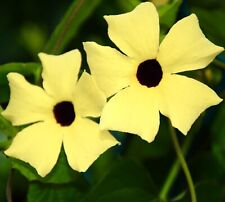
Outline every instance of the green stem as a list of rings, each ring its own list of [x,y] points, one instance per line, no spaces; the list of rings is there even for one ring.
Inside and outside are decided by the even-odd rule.
[[[181,150],[178,140],[176,136],[176,133],[170,122],[169,126],[172,140],[175,150],[177,154],[178,158],[175,162],[170,170],[169,174],[163,186],[159,196],[162,201],[167,201],[167,196],[171,187],[175,180],[180,169],[180,166],[182,166],[184,173],[186,177],[190,192],[191,196],[192,202],[196,202],[196,196],[194,186],[190,172],[184,157],[183,154],[186,155],[187,152],[191,144],[192,138],[193,138],[193,134],[187,137],[187,138]]]
[[[70,9],[71,9],[71,11],[67,18],[66,18],[63,28],[59,34],[55,44],[51,51],[53,53],[57,53],[59,52],[63,42],[64,38],[66,34],[70,28],[75,17],[76,17],[77,13],[84,2],[84,0],[80,0],[76,2],[75,2]]]
[[[7,202],[12,202],[12,168],[9,173],[9,174],[6,187],[6,194]]]
[[[175,130],[170,123],[170,131],[171,135],[175,150],[177,154],[179,160],[183,169],[184,173],[186,177],[187,182],[189,187],[189,189],[191,196],[191,200],[192,202],[196,202],[197,201],[196,196],[194,185],[189,169],[184,157],[177,138]]]
[[[79,30],[84,23],[91,15],[94,12],[97,7],[103,0],[73,0],[67,11],[55,29],[48,41],[44,49],[44,52],[52,54],[60,54],[69,43],[74,37],[78,36]]]
[[[163,201],[167,201],[167,196],[171,187],[175,180],[180,169],[180,165],[178,160],[177,159],[171,168],[168,176],[167,177],[167,178],[163,186],[159,195],[160,199]]]

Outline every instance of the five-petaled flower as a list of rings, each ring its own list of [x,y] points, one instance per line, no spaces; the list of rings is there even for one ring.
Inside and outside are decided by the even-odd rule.
[[[106,131],[100,131],[99,125],[86,117],[99,117],[106,100],[104,95],[98,88],[91,75],[85,72],[78,81],[78,74],[80,69],[81,57],[79,50],[74,50],[58,56],[41,53],[39,54],[43,67],[42,78],[43,76],[43,88],[31,84],[26,81],[23,76],[17,73],[9,73],[8,78],[11,91],[10,100],[6,110],[2,113],[4,117],[11,121],[13,125],[18,125],[31,124],[16,135],[11,145],[5,152],[9,156],[17,158],[27,162],[34,167],[41,176],[45,176],[50,172],[56,163],[63,143],[64,149],[70,166],[75,170],[83,172],[95,161],[98,156],[110,147],[118,143],[110,133]]]
[[[216,55],[223,51],[223,48],[215,45],[206,39],[204,35],[200,29],[197,17],[193,14],[177,22],[170,30],[159,46],[159,19],[156,9],[153,4],[149,2],[139,4],[132,12],[119,15],[109,16],[105,16],[108,26],[108,33],[110,38],[123,53],[109,47],[99,45],[93,42],[85,42],[84,45],[87,55],[87,60],[92,73],[100,87],[108,97],[114,95],[105,106],[103,110],[99,126],[103,129],[117,130],[136,134],[149,142],[153,141],[158,130],[160,119],[159,112],[168,117],[171,121],[172,125],[180,130],[183,134],[187,134],[192,124],[203,111],[210,106],[220,103],[222,99],[217,96],[215,92],[205,85],[193,79],[175,73],[204,68],[214,59]]]

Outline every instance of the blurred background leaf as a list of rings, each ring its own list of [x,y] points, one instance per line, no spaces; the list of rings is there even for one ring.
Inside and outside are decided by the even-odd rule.
[[[218,182],[212,181],[207,181],[200,183],[196,185],[196,191],[198,202],[223,202],[225,199],[225,191],[224,187],[217,183]],[[182,193],[181,199],[175,200],[173,201],[182,202],[186,202],[191,200],[189,197],[187,192],[183,195]]]
[[[11,166],[10,164],[10,160],[6,158],[6,157],[0,150],[0,201],[2,202],[6,201],[6,192],[8,180],[9,175]]]
[[[62,150],[60,154],[59,158],[56,165],[53,169],[52,172],[45,177],[43,178],[38,175],[35,169],[28,164],[22,161],[15,159],[13,159],[12,163],[12,167],[15,169],[19,170],[29,181],[40,181],[44,183],[59,184],[69,183],[75,181],[81,181],[83,177],[83,175],[82,174],[72,170],[68,164],[64,151]]]
[[[200,6],[197,7],[197,6],[192,7],[192,12],[196,13],[199,19],[201,27],[208,38],[215,43],[220,46],[225,46],[225,36],[224,31],[225,13],[224,15],[225,9],[225,3],[224,5],[220,5],[222,4],[218,2],[218,4],[211,8],[210,9],[210,14],[208,9]]]
[[[9,87],[7,77],[6,77],[9,72],[16,72],[21,74],[25,76],[25,78],[26,78],[33,83],[38,83],[40,79],[41,67],[42,66],[38,63],[34,63],[30,62],[32,63],[10,63],[2,65],[0,65],[0,88],[1,89],[0,103],[6,103],[9,99]]]
[[[27,201],[30,202],[44,202],[42,201],[54,202],[56,201],[61,202],[80,201],[80,198],[82,194],[78,189],[71,184],[72,185],[66,184],[68,185],[53,185],[37,183],[36,181],[36,183],[32,183],[29,188]]]
[[[11,126],[13,125],[0,114],[0,150],[3,150],[7,148],[11,142],[12,138],[15,136],[18,131],[18,128]],[[2,112],[2,108],[0,106],[0,113]],[[1,159],[0,161],[1,163]]]
[[[158,11],[160,20],[160,23],[162,27],[168,29],[173,25],[177,18],[177,14],[179,10],[179,8],[182,2],[182,0],[175,0],[168,4],[162,5],[158,7]]]
[[[102,0],[94,0],[90,1],[86,0],[75,0],[71,5],[65,15],[60,22],[53,33],[44,49],[45,53],[52,53],[57,54],[61,53],[64,48],[78,33],[80,27],[82,23],[84,23],[87,19],[92,13]]]
[[[148,201],[157,197],[156,192],[157,194],[156,188],[152,180],[150,175],[144,167],[134,161],[125,159],[121,159],[119,162],[115,162],[112,166],[108,168],[108,172],[105,173],[99,181],[90,191],[81,202],[87,202],[91,201],[94,202],[113,201],[113,199],[119,202],[126,201],[130,201],[132,202],[138,199],[142,198],[142,201]]]

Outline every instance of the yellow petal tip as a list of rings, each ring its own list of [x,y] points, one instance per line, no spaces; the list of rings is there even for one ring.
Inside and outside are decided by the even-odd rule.
[[[1,114],[4,118],[6,116],[6,112],[5,111],[7,110],[5,110],[1,112]]]
[[[117,141],[116,142],[114,145],[115,146],[116,145],[121,146],[122,145],[121,142]]]
[[[91,46],[97,44],[96,42],[91,41],[87,41],[82,43],[84,48],[84,50],[87,46]]]
[[[102,17],[106,20],[110,15],[105,15]]]
[[[39,175],[43,178],[47,176],[50,172],[45,170],[46,171],[40,170],[39,170],[36,168],[35,167],[37,174],[38,172],[38,176]],[[32,165],[31,164],[31,166],[32,166]]]
[[[41,59],[46,56],[47,56],[47,54],[42,52],[40,52],[39,54],[38,52],[38,57]]]
[[[218,104],[219,104],[224,100],[222,98],[218,97]]]
[[[197,15],[194,13],[193,13],[188,16],[198,19]]]
[[[10,153],[8,151],[10,150],[8,149],[3,152],[3,153],[8,156],[10,156]]]
[[[86,51],[86,47],[92,42],[87,41],[86,42],[82,42],[83,47]]]
[[[217,45],[218,49],[218,53],[222,53],[224,51],[224,47],[218,46]]]
[[[22,75],[18,73],[14,72],[11,72],[7,74],[7,79],[10,80],[18,76],[20,76],[21,78]]]
[[[112,19],[113,15],[104,15],[103,17],[107,23],[108,24],[110,22],[108,22],[110,19],[111,17]]]
[[[152,137],[154,138],[146,139],[141,138],[144,140],[148,142],[149,143],[153,142],[154,141],[156,136]]]

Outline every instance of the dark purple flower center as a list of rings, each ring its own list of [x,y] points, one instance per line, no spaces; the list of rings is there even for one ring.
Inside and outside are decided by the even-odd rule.
[[[161,66],[156,59],[150,59],[152,60],[147,60],[141,63],[138,67],[138,69],[136,75],[139,82],[139,83],[148,87],[156,87],[160,82],[162,78],[163,73],[162,70]]]
[[[57,103],[54,107],[53,111],[55,118],[57,122],[58,123],[62,126],[68,126],[72,124],[75,119],[75,114],[74,107],[72,103],[68,101],[62,101],[64,102]]]

